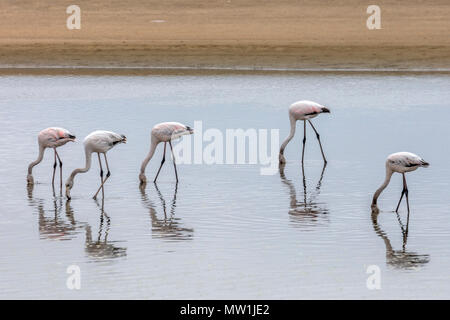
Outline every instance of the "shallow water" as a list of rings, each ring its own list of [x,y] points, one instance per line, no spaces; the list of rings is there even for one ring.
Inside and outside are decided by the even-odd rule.
[[[258,299],[339,298],[450,298],[450,234],[449,230],[450,180],[449,158],[450,74],[294,73],[185,73],[134,76],[0,75],[0,213],[0,298],[254,298]],[[260,175],[260,165],[178,165],[180,183],[176,186],[170,157],[163,168],[157,185],[149,183],[143,192],[138,187],[139,166],[148,151],[151,126],[162,121],[178,121],[189,124],[202,119],[203,129],[254,128],[280,128],[280,143],[289,132],[288,105],[298,99],[311,99],[328,106],[332,111],[313,120],[321,136],[324,149],[329,162],[322,175],[322,158],[313,131],[308,127],[304,185],[300,166],[302,125],[284,153],[288,161],[284,170],[273,175]],[[112,175],[106,186],[104,203],[91,199],[99,184],[98,165],[94,160],[91,171],[76,178],[70,202],[52,193],[51,180],[53,153],[47,151],[44,161],[34,169],[35,187],[28,191],[26,185],[26,167],[37,155],[36,133],[49,126],[62,126],[76,134],[79,140],[97,128],[126,134],[129,143],[114,148],[108,154]],[[384,163],[386,155],[399,151],[411,151],[425,158],[432,166],[407,174],[411,210],[408,223],[404,202],[398,216],[393,212],[401,192],[401,176],[396,175],[379,200],[380,214],[372,215],[370,207],[371,196],[384,179]],[[65,179],[74,168],[84,166],[82,142],[60,147]],[[81,290],[71,290],[66,287],[67,267],[75,264],[81,269]],[[367,267],[377,265],[381,271],[381,290],[367,289]],[[150,180],[160,165],[161,146],[146,170]]]

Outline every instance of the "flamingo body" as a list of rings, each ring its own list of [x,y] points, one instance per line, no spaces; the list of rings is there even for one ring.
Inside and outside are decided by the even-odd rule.
[[[105,153],[114,147],[118,143],[122,143],[126,142],[126,136],[109,131],[98,130],[91,133],[84,139],[84,146],[92,152],[99,153]]]
[[[34,184],[34,180],[32,174],[32,168],[42,161],[44,154],[46,148],[50,148],[54,149],[55,153],[55,158],[53,178],[52,180],[54,183],[54,175],[56,168],[56,157],[60,160],[60,167],[62,167],[62,163],[56,150],[56,148],[60,147],[71,141],[75,141],[76,137],[73,135],[66,129],[58,127],[50,127],[41,131],[38,135],[39,154],[37,160],[29,164],[28,170],[27,181],[29,185]],[[62,180],[62,172],[61,174],[61,182]]]
[[[190,134],[194,131],[189,127],[177,122],[164,122],[158,124],[154,126],[151,132],[152,137],[155,137],[160,142],[166,142],[180,138],[183,135]]]
[[[326,112],[330,112],[328,108],[315,102],[304,100],[303,101],[299,101],[292,104],[289,109],[289,116],[297,120],[308,120],[317,117],[321,113]]]
[[[163,158],[160,167],[154,180],[155,183],[158,176],[162,166],[165,161],[165,157],[166,143],[169,143],[173,156],[173,153],[171,141],[179,138],[184,135],[193,134],[193,129],[183,124],[176,122],[164,122],[156,125],[152,128],[151,135],[151,143],[150,150],[148,154],[142,163],[139,177],[141,185],[145,185],[147,180],[145,174],[145,169],[148,163],[153,156],[157,146],[159,143],[164,142],[164,149]],[[176,168],[175,159],[173,158],[176,177],[178,183],[178,177]]]
[[[67,129],[56,127],[51,127],[41,131],[38,135],[38,143],[46,148],[56,148],[62,146],[71,141],[75,141],[75,137]]]
[[[107,160],[106,153],[115,146],[120,143],[126,143],[127,140],[125,136],[121,134],[119,134],[109,131],[98,130],[91,133],[84,139],[84,143],[86,159],[86,164],[84,168],[75,169],[71,174],[66,183],[66,195],[69,200],[71,199],[70,191],[73,186],[75,176],[79,173],[84,173],[90,170],[92,158],[92,153],[97,153],[98,155],[100,170],[101,184],[97,192],[94,196],[94,200],[101,189],[104,197],[104,190],[103,186],[105,182],[109,179],[110,175],[109,165]],[[105,179],[103,181],[103,170],[101,161],[100,154],[103,154],[105,159],[107,170],[107,174]]]
[[[406,196],[408,211],[409,213],[409,206],[408,189],[407,187],[405,173],[414,171],[421,167],[428,167],[429,163],[417,155],[413,153],[407,152],[399,152],[391,154],[387,157],[385,165],[386,167],[386,175],[385,180],[381,186],[377,189],[373,197],[372,206],[376,207],[378,198],[383,191],[388,185],[392,176],[396,172],[402,174],[403,178],[403,188],[399,202],[395,211],[397,212],[404,194]]]
[[[386,166],[390,168],[394,172],[400,173],[404,173],[414,171],[421,167],[426,167],[430,165],[427,162],[417,155],[413,153],[407,152],[399,152],[397,153],[393,153],[388,156],[386,162]]]

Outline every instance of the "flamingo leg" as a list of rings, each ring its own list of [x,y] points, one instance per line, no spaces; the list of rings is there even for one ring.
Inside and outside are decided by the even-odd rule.
[[[395,212],[398,212],[399,207],[401,203],[401,201],[404,195],[406,195],[407,203],[408,213],[409,211],[409,206],[408,195],[408,191],[406,183],[406,181],[404,173],[403,174],[403,188],[400,199],[396,208]]]
[[[55,148],[55,154],[59,162],[60,170],[60,190],[62,190],[62,168],[63,164],[60,158],[58,153],[57,152]]]
[[[319,144],[323,159],[325,164],[327,164],[327,161],[325,156],[324,153],[321,143],[320,138],[320,136],[318,132],[315,128],[310,120],[308,120],[309,123],[313,129],[316,134],[316,136],[318,140]]]
[[[169,143],[169,144],[171,151],[173,161],[174,169],[175,169],[176,181],[178,184],[178,178],[176,165],[175,156],[173,152],[173,150],[172,145],[170,140]]]
[[[56,172],[57,162],[56,148],[54,148],[54,161],[53,168],[52,183],[53,188],[54,188],[55,172]]]
[[[304,162],[305,143],[306,145],[306,120],[304,120],[304,136],[303,141],[302,156],[302,166]]]
[[[410,212],[409,205],[409,198],[408,193],[409,193],[407,185],[406,180],[405,174],[403,172],[403,180],[405,192],[407,205],[408,217],[409,220],[409,210]]]
[[[103,196],[104,199],[104,185],[111,175],[107,158],[106,153],[104,153],[105,160],[107,171],[106,177],[103,181],[103,171],[101,168],[101,174],[102,182],[99,188],[94,196],[94,199],[96,199],[97,194],[98,194],[101,188]],[[100,168],[101,166],[100,156],[99,154]]]
[[[103,179],[104,174],[102,165],[100,155],[101,154],[97,153],[99,162],[100,170],[100,174],[101,182],[100,186],[98,190],[93,197],[94,201],[96,199],[97,195],[101,188],[103,197],[104,197]]]
[[[164,142],[164,147],[163,156],[160,167],[159,168],[156,176],[154,180],[154,183],[156,183],[158,176],[163,165],[165,161],[166,148],[166,144],[168,143]]]

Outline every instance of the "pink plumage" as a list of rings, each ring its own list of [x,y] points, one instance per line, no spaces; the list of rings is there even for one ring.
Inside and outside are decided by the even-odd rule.
[[[302,100],[304,101],[299,101],[292,104],[289,109],[289,115],[296,120],[306,120],[311,119],[324,112],[329,112],[329,109],[324,106],[312,101]]]

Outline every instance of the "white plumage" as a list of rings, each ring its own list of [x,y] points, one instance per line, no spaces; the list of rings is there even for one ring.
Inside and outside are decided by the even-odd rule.
[[[98,130],[91,133],[84,139],[84,143],[86,159],[86,163],[84,168],[75,169],[71,174],[66,183],[66,195],[69,200],[71,199],[70,191],[73,186],[75,176],[79,173],[84,173],[90,170],[92,159],[92,153],[97,153],[99,162],[100,170],[101,183],[99,188],[95,194],[93,198],[95,199],[99,191],[101,190],[104,197],[104,187],[105,182],[109,179],[110,175],[109,165],[107,159],[106,152],[113,148],[116,144],[121,143],[126,143],[127,139],[124,135],[119,134],[109,131]],[[107,174],[105,179],[103,181],[103,169],[101,161],[100,154],[104,155],[107,170]]]
[[[417,155],[409,152],[397,152],[399,153],[394,153],[388,156],[386,160],[386,175],[385,180],[381,186],[377,189],[373,197],[372,206],[376,206],[378,197],[379,197],[383,190],[387,187],[394,172],[401,173],[403,177],[403,188],[400,199],[397,206],[396,211],[397,212],[399,208],[403,195],[406,195],[407,207],[409,213],[409,205],[408,190],[406,182],[405,173],[413,171],[420,167],[428,167],[430,164]]]

